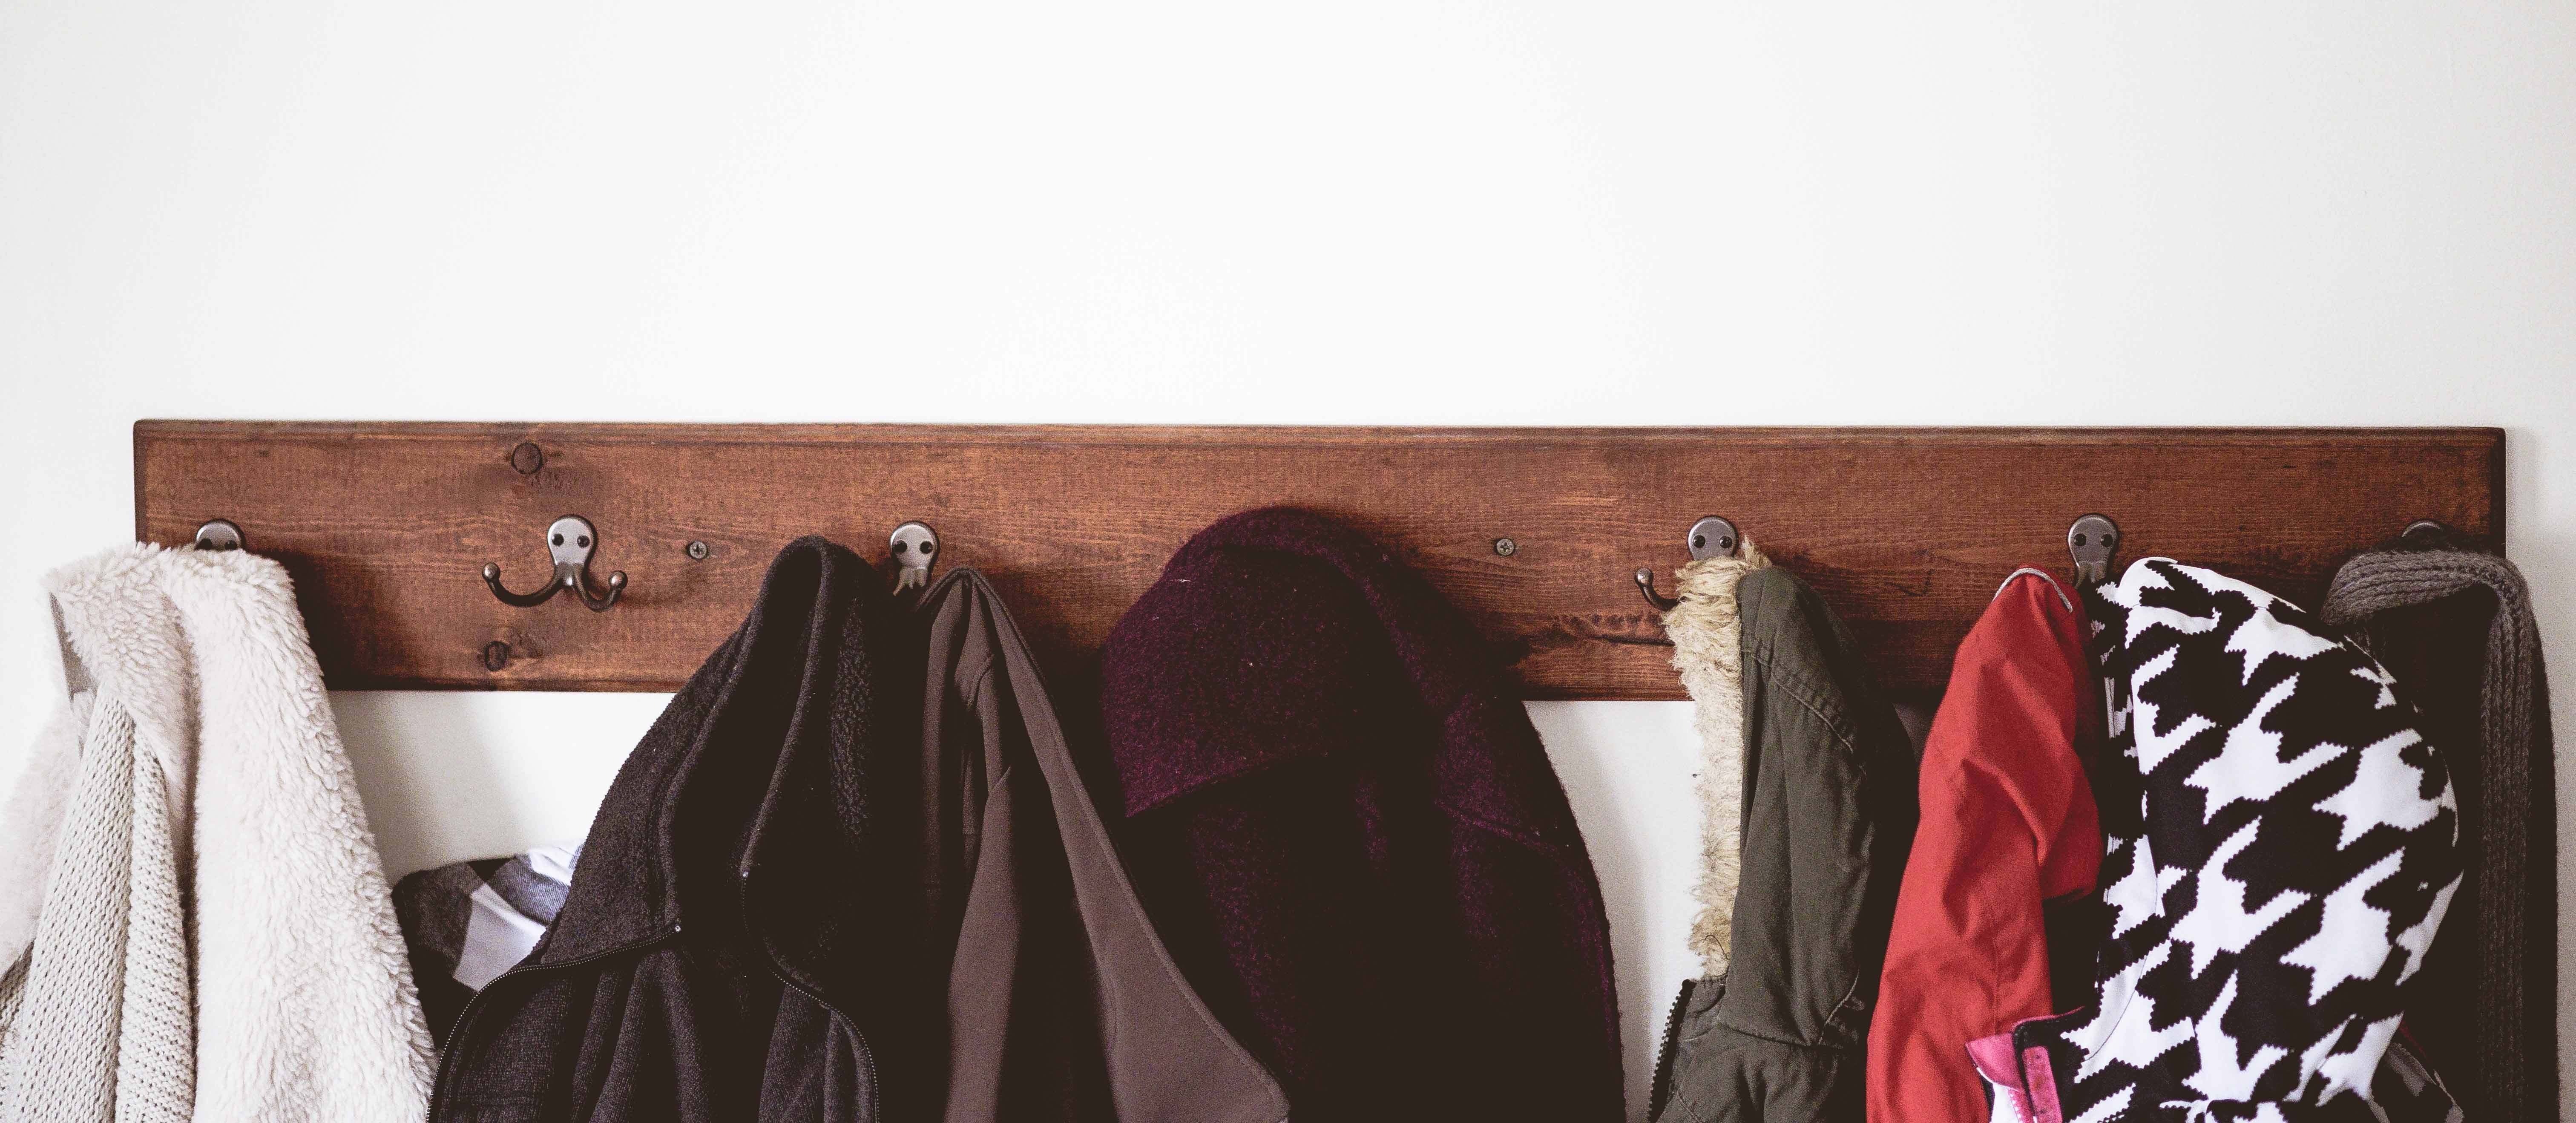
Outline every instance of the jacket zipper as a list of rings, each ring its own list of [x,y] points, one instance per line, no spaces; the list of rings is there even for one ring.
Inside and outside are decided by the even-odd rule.
[[[514,966],[471,995],[450,1024],[447,1045],[440,1056],[425,1117],[426,1123],[436,1123],[441,1097],[462,1042],[462,1035],[484,996],[514,977],[574,967],[616,955],[643,951],[680,933],[675,925],[645,940],[554,963]],[[880,1086],[878,1066],[865,1035],[845,1012],[818,994],[790,978],[762,941],[763,958],[776,980],[810,999],[847,1027],[859,1045],[859,1053],[868,1082],[868,1120],[879,1117]]]
[[[764,962],[772,975],[780,984],[799,993],[829,1013],[832,1018],[847,1028],[856,1043],[867,1081],[865,1121],[873,1123],[879,1119],[881,1111],[881,1089],[879,1072],[872,1045],[855,1020],[835,1004],[793,978],[768,941],[753,933],[755,923],[750,899],[752,875],[755,867],[748,860],[740,868],[736,903],[745,934],[754,934]]]
[[[879,1119],[881,1092],[878,1069],[873,1050],[865,1034],[844,1011],[812,990],[793,980],[780,968],[775,959],[764,951],[764,958],[770,960],[771,973],[781,984],[800,993],[831,1014],[834,1019],[846,1027],[858,1045],[858,1051],[867,1079],[867,1109],[864,1119],[870,1123]]]
[[[443,1091],[449,1080],[456,1056],[461,1053],[462,1036],[484,997],[512,978],[578,966],[609,957],[647,949],[677,934],[679,929],[674,925],[643,940],[554,963],[532,964],[523,961],[496,977],[469,997],[449,1026],[445,1047],[441,1050],[425,1117],[426,1123],[435,1123]]]
[[[1672,1078],[1676,1060],[1678,1036],[1686,1005],[1699,980],[1693,979],[1682,983],[1670,1008],[1650,1088],[1649,1110],[1647,1119],[1650,1123],[1663,1112],[1672,1093]]]

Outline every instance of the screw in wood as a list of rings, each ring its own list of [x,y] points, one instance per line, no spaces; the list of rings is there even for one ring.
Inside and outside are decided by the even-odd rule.
[[[544,463],[544,456],[541,449],[532,442],[523,442],[514,447],[510,455],[510,463],[519,474],[530,475],[540,470]]]
[[[1500,537],[1493,541],[1492,547],[1496,555],[1506,557],[1516,554],[1517,544],[1513,539],[1508,537]]]
[[[693,560],[703,560],[708,557],[710,551],[707,543],[701,540],[693,540],[686,545],[685,550],[686,555]]]
[[[495,640],[488,643],[483,649],[481,654],[482,662],[487,671],[498,672],[506,667],[511,655],[511,646],[506,642]]]

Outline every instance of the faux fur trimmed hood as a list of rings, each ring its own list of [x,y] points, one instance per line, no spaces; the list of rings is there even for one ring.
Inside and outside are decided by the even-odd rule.
[[[378,857],[286,573],[276,562],[253,556],[128,545],[60,569],[46,579],[65,643],[70,705],[46,732],[0,826],[0,1121],[256,1119],[286,1123],[420,1119],[425,1112],[431,1054]]]
[[[1689,938],[1689,947],[1701,957],[1705,977],[1724,976],[1728,962],[1733,912],[1741,873],[1744,742],[1742,623],[1736,585],[1745,574],[1771,565],[1749,538],[1741,540],[1740,555],[1695,560],[1679,570],[1677,605],[1664,615],[1664,626],[1674,646],[1673,665],[1692,699],[1701,751],[1695,787],[1702,807],[1702,871],[1694,891],[1699,907]]]

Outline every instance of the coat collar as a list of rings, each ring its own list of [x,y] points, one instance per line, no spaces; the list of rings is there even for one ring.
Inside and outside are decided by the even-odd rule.
[[[1104,719],[1131,818],[1210,786],[1253,778],[1287,762],[1343,754],[1418,756],[1441,808],[1532,846],[1581,857],[1581,839],[1524,708],[1508,687],[1482,637],[1418,574],[1359,532],[1310,511],[1272,507],[1228,517],[1190,541],[1115,629],[1103,653]]]

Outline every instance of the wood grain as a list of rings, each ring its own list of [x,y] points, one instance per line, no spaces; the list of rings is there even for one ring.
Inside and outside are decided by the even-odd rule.
[[[2231,573],[2311,605],[2341,559],[2423,517],[2502,541],[2502,431],[2494,429],[1391,429],[324,423],[145,421],[135,427],[136,532],[151,542],[185,543],[204,519],[226,517],[292,572],[329,683],[336,688],[672,690],[739,621],[773,552],[798,534],[822,533],[882,562],[893,526],[916,517],[939,530],[945,564],[973,565],[992,577],[1052,666],[1077,671],[1178,545],[1224,514],[1277,503],[1312,507],[1359,526],[1421,571],[1479,625],[1530,698],[1681,698],[1659,627],[1629,578],[1648,564],[1668,592],[1686,526],[1702,514],[1725,514],[1777,560],[1808,578],[1847,621],[1890,686],[1938,689],[1956,644],[2008,571],[2027,563],[2065,572],[2067,524],[2090,510],[2110,514],[2124,530],[2121,561],[2162,553]],[[602,537],[594,571],[625,570],[631,583],[620,605],[595,615],[562,598],[530,610],[496,603],[478,575],[493,560],[513,589],[534,587],[547,572],[542,527],[567,512],[590,518]],[[495,639],[511,646],[506,667],[487,671],[482,652]]]

